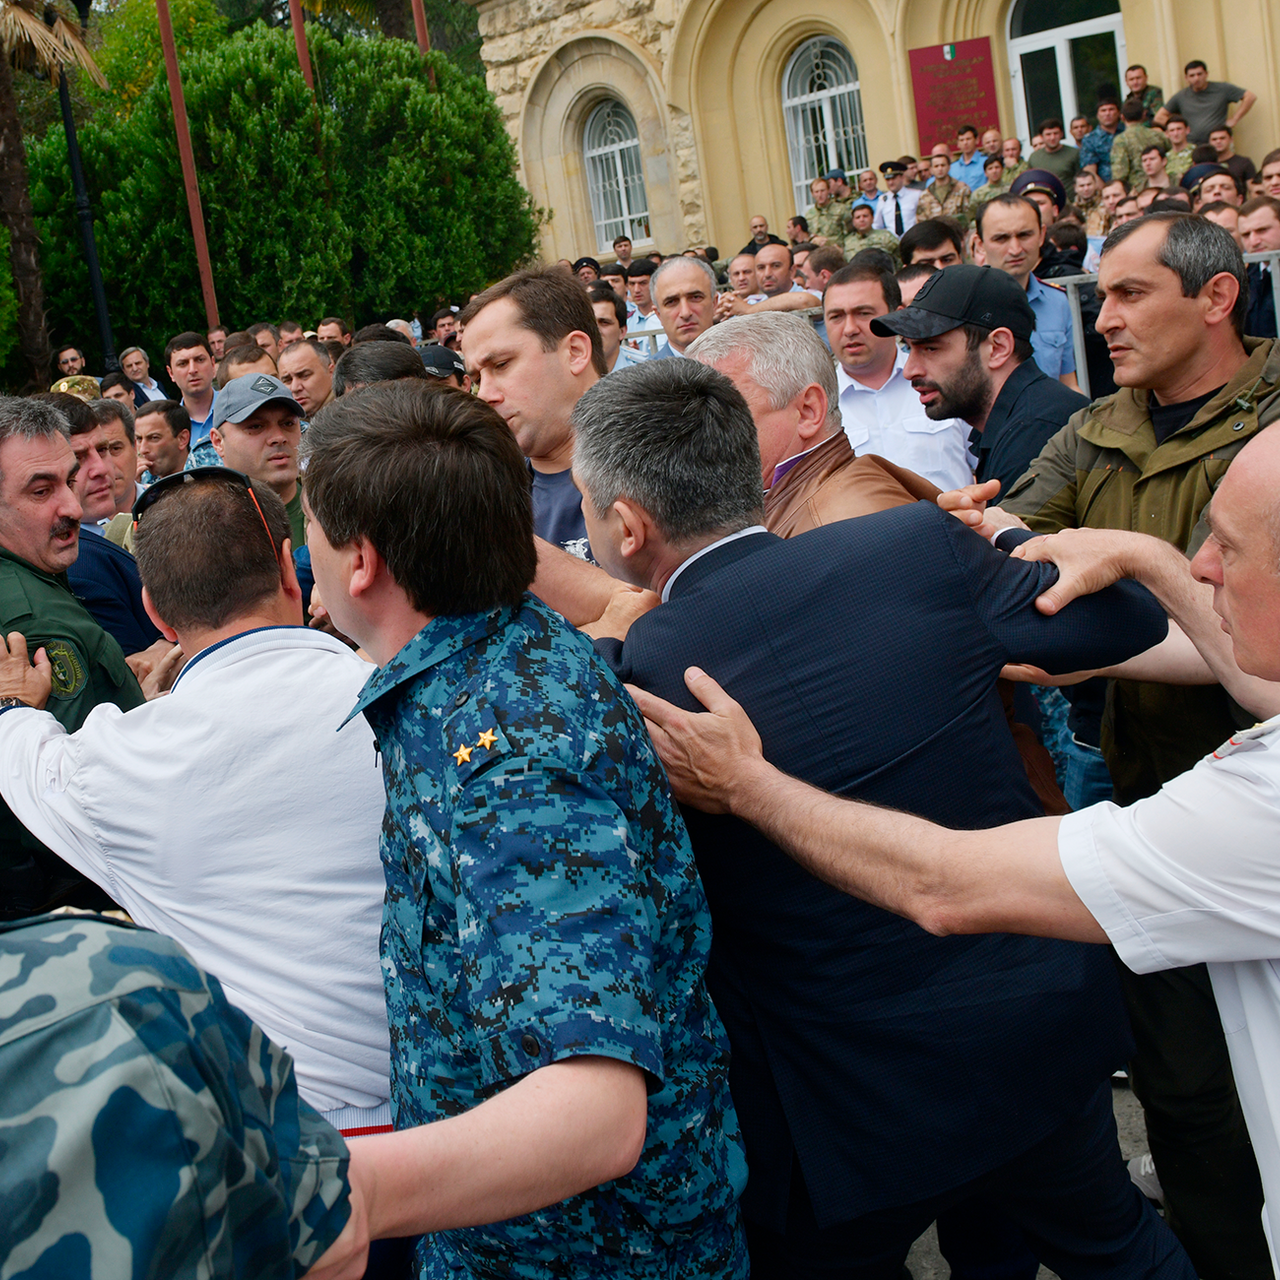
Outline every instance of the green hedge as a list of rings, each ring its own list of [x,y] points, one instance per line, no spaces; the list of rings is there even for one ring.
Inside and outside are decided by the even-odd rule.
[[[466,297],[535,253],[537,220],[530,198],[516,180],[513,148],[484,81],[461,73],[443,54],[422,56],[408,41],[332,37],[312,26],[309,33],[318,82],[315,100],[300,76],[291,31],[258,25],[183,59],[183,79],[221,317],[230,328],[265,319],[295,318],[308,325],[333,312],[363,323]],[[203,329],[203,309],[166,81],[162,74],[141,94],[128,115],[94,119],[80,137],[117,349],[138,342],[158,358],[167,339],[185,328]],[[29,149],[32,197],[41,236],[47,308],[52,341],[81,341],[93,369],[100,360],[62,133],[56,128]]]

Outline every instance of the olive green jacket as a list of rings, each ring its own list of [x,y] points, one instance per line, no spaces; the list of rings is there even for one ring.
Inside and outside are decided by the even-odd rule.
[[[1075,526],[1132,530],[1158,536],[1192,556],[1208,534],[1203,512],[1235,455],[1259,429],[1280,419],[1280,347],[1272,340],[1245,338],[1248,359],[1240,372],[1181,429],[1157,445],[1148,409],[1148,392],[1126,388],[1079,411],[1049,442],[1000,504],[1041,534]],[[1184,687],[1117,680],[1109,690],[1102,744],[1122,804],[1152,793],[1166,781],[1186,770],[1240,727],[1240,718],[1221,687]]]
[[[64,574],[50,575],[0,546],[0,628],[5,636],[14,631],[24,634],[32,658],[39,647],[45,647],[53,670],[53,688],[45,709],[69,732],[77,730],[95,706],[108,701],[126,711],[144,702],[142,692],[117,642],[97,624],[73,593]],[[0,800],[0,919],[29,914],[66,902],[77,903],[76,893],[90,892],[83,905],[96,905],[97,892],[29,833]]]

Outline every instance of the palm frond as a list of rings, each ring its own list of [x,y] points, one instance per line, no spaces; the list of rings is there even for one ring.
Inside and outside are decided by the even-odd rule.
[[[107,88],[107,81],[83,41],[77,24],[56,13],[52,27],[20,0],[0,0],[0,48],[14,55],[19,65],[39,68],[53,80],[62,67],[79,66],[102,88]]]

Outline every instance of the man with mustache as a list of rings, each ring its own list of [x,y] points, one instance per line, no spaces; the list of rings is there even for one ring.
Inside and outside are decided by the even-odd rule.
[[[78,556],[82,508],[73,486],[80,465],[71,447],[69,422],[54,406],[34,400],[5,397],[0,398],[0,631],[6,636],[15,631],[26,637],[32,655],[43,649],[52,667],[52,689],[47,708],[69,733],[79,729],[93,707],[109,701],[126,711],[143,703],[143,695],[118,643],[99,626],[72,592],[66,574]],[[0,805],[0,918],[8,919],[37,914],[65,904],[100,909],[113,905],[107,895],[71,869],[24,829],[6,806]]]

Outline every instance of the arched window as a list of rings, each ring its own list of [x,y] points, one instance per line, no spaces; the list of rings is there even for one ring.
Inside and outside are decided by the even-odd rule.
[[[793,53],[783,76],[783,104],[790,161],[795,197],[795,212],[802,212],[810,203],[809,183],[835,166],[851,172],[868,166],[865,133],[856,65],[848,49],[830,38],[821,37],[808,40]]]
[[[584,129],[584,153],[598,252],[610,252],[614,238],[623,235],[638,243],[651,240],[648,205],[637,126],[629,110],[618,100],[604,100],[591,112]]]
[[[1010,13],[1009,48],[1018,134],[1025,141],[1035,134],[1044,118],[1062,118],[1065,127],[1077,115],[1093,116],[1099,96],[1110,95],[1123,98],[1125,91],[1122,75],[1126,60],[1123,24],[1118,0],[1017,0]]]

